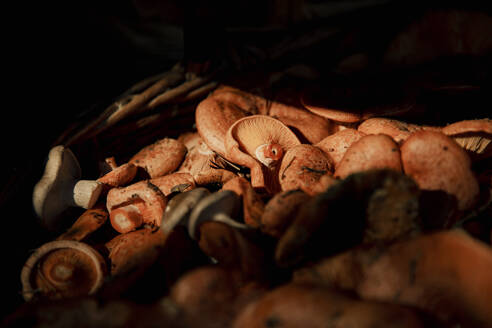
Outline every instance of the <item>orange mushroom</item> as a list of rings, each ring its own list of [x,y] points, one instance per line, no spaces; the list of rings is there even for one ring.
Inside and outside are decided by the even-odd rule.
[[[229,129],[226,136],[226,158],[230,161],[250,168],[251,172],[251,180],[252,186],[256,189],[264,190],[270,193],[274,193],[280,189],[277,174],[278,170],[278,166],[284,154],[291,148],[296,145],[301,144],[296,135],[286,126],[280,121],[268,116],[262,115],[253,115],[241,119],[235,122]]]
[[[368,135],[361,137],[358,141],[354,142],[346,152],[336,168],[334,176],[342,179],[353,173],[364,171],[371,169],[377,169],[388,168],[400,172],[402,171],[402,167],[399,147],[391,137],[383,134],[376,135]]]
[[[465,149],[470,156],[472,160],[480,160],[492,156],[492,147],[491,143],[492,139],[492,120],[488,119],[478,119],[476,120],[466,120],[453,123],[442,127],[441,132],[455,140],[461,147]]]
[[[187,151],[185,146],[178,140],[170,138],[163,138],[150,145],[145,147],[132,157],[129,161],[129,163],[144,169],[151,178],[157,177],[168,174],[176,170],[184,159]]]
[[[324,151],[330,158],[332,161],[334,166],[336,167],[349,147],[355,142],[359,140],[366,133],[350,128],[346,128],[328,136],[314,145]]]
[[[333,167],[331,160],[321,149],[315,146],[306,144],[301,144],[291,148],[285,153],[280,166],[278,179],[279,179],[282,190],[302,189],[305,192],[311,195],[314,193],[313,189],[323,175],[332,173]]]
[[[111,189],[108,193],[106,203],[107,208],[110,214],[111,223],[114,228],[121,233],[129,232],[138,228],[141,224],[145,223],[154,226],[160,226],[162,218],[167,202],[167,198],[158,187],[147,181],[141,181],[128,186]]]

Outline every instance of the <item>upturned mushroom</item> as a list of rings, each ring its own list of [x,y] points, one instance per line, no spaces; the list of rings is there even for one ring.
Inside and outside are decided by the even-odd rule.
[[[314,194],[313,189],[323,175],[332,173],[333,167],[331,160],[321,149],[315,146],[307,144],[302,144],[290,148],[285,154],[283,158],[279,170],[278,177],[282,191],[289,190],[300,189],[310,195]]]
[[[71,150],[61,145],[52,148],[49,153],[43,176],[35,186],[33,191],[32,200],[34,209],[41,221],[43,225],[50,229],[56,229],[60,222],[63,212],[71,207],[80,207],[88,209],[94,206],[100,196],[102,189],[102,184],[94,180],[81,180],[81,169],[77,159]]]
[[[25,300],[28,301],[37,297],[51,299],[69,298],[90,295],[98,291],[103,284],[107,272],[106,263],[102,255],[89,245],[85,243],[73,240],[56,240],[44,244],[35,251],[24,264],[21,273],[21,280],[23,289],[22,294]]]
[[[144,180],[125,187],[115,188],[111,189],[108,193],[106,201],[106,206],[110,214],[110,218],[111,224],[118,232],[123,233],[137,229],[143,224],[147,224],[151,226],[160,226],[162,218],[167,202],[167,198],[160,189],[149,181]]]
[[[492,139],[492,120],[488,119],[479,119],[475,120],[466,120],[453,123],[442,127],[441,132],[446,135],[454,139],[462,148],[466,150],[472,160],[476,161],[487,158],[492,156],[492,147],[491,143]]]
[[[421,189],[426,190],[440,190],[456,197],[458,204],[458,210],[463,211],[469,209],[476,203],[479,192],[479,185],[474,173],[471,168],[471,161],[466,151],[451,138],[440,132],[430,131],[417,131],[410,136],[401,146],[401,158],[404,172],[415,180]]]
[[[402,170],[402,166],[399,145],[390,137],[383,134],[379,134],[377,135],[365,135],[351,145],[347,150],[335,170],[334,177],[343,179],[353,173],[373,169],[381,169],[386,168],[401,172]]]
[[[264,208],[264,204],[262,199],[259,194],[257,194],[251,184],[246,178],[242,177],[235,177],[227,182],[223,185],[221,190],[230,190],[236,193],[240,197],[242,201],[243,215],[243,221],[248,225],[254,228],[259,228]]]
[[[251,182],[253,187],[260,191],[265,191],[272,194],[280,190],[278,178],[278,170],[280,161],[286,152],[292,147],[301,144],[296,135],[286,126],[280,121],[268,116],[262,115],[252,115],[236,121],[229,129],[226,136],[226,158],[230,161],[250,168],[251,172]]]
[[[177,169],[185,157],[187,150],[183,143],[173,138],[163,138],[150,145],[146,146],[131,158],[128,163],[132,164],[145,170],[149,177],[153,178],[169,174]]]
[[[366,134],[364,133],[352,128],[348,128],[341,130],[334,133],[321,140],[314,145],[322,150],[329,156],[333,163],[334,167],[336,167],[349,147],[355,142],[359,140],[359,139]]]

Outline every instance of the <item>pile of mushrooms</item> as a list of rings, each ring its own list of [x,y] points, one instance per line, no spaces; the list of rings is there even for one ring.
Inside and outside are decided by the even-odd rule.
[[[225,85],[217,88],[198,104],[195,113],[196,130],[190,129],[177,138],[164,138],[144,147],[125,163],[117,166],[113,153],[105,160],[109,170],[90,180],[82,180],[81,170],[73,151],[60,145],[50,151],[44,175],[34,189],[33,198],[34,208],[44,226],[53,230],[64,227],[58,238],[39,247],[26,261],[21,274],[24,299],[55,300],[89,296],[173,304],[173,313],[185,327],[296,327],[326,325],[367,327],[381,323],[391,327],[417,327],[459,325],[463,327],[484,327],[492,322],[492,257],[490,216],[479,232],[467,228],[469,221],[490,212],[492,184],[489,167],[480,164],[491,160],[492,120],[484,119],[451,122],[442,126],[421,126],[400,121],[397,116],[409,108],[392,108],[353,112],[331,107],[304,93],[296,105],[268,99],[249,91]],[[375,266],[361,282],[370,281],[380,287],[360,285],[356,280],[344,283],[343,275],[360,263],[369,266],[362,254],[370,253],[374,262],[386,255],[385,249],[397,250],[426,237],[426,242],[453,239],[456,230],[465,231],[457,240],[465,239],[466,254],[482,258],[482,262],[469,261],[466,270],[472,273],[488,265],[488,274],[476,276],[475,285],[485,296],[477,299],[472,309],[458,294],[436,290],[434,297],[447,306],[434,305],[431,301],[418,303],[431,285],[414,287],[416,295],[399,297],[387,292],[398,280],[412,279],[419,285],[421,263],[417,254],[407,272],[394,270],[388,278]],[[450,260],[443,274],[450,280],[438,286],[453,285],[455,279],[469,287],[468,276],[461,275],[460,263]],[[79,218],[67,218],[66,211],[71,208],[83,208]],[[459,254],[461,241],[453,244]],[[430,206],[437,200],[445,205]],[[337,261],[341,255],[351,260]]]

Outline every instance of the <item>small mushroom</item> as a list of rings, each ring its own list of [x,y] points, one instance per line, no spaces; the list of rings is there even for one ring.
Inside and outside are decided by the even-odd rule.
[[[358,141],[354,142],[346,152],[336,168],[334,173],[334,177],[343,179],[349,175],[360,171],[364,171],[372,169],[379,169],[388,168],[400,172],[402,171],[400,151],[398,144],[389,136],[382,134],[376,135],[366,135],[360,138]]]
[[[21,280],[23,288],[23,297],[27,302],[37,296],[50,299],[58,299],[82,296],[94,294],[103,284],[107,269],[104,258],[97,251],[87,244],[73,240],[55,240],[47,243],[38,248],[29,258],[25,263],[21,272]]]
[[[336,167],[349,147],[355,142],[359,140],[359,139],[366,134],[364,133],[352,128],[346,128],[328,136],[314,145],[322,150],[329,156],[333,163],[334,167]]]
[[[270,193],[274,193],[279,190],[278,173],[278,166],[284,154],[291,148],[296,145],[301,144],[296,135],[286,126],[280,121],[268,116],[262,115],[252,115],[236,121],[229,129],[226,136],[226,158],[230,161],[250,168],[251,172],[251,182],[253,187],[262,191],[264,190]]]
[[[106,162],[109,166],[111,170],[96,180],[103,184],[106,190],[106,193],[110,189],[114,187],[119,187],[124,186],[130,183],[135,177],[137,173],[137,166],[130,163],[126,163],[119,166],[117,166],[115,160],[114,162],[114,157],[106,159]]]
[[[189,234],[193,239],[198,240],[199,238],[199,226],[204,222],[208,221],[221,222],[237,229],[251,229],[251,227],[239,221],[235,220],[241,208],[241,203],[238,195],[234,192],[230,190],[221,190],[205,197],[194,207],[190,215],[188,223],[188,230]]]
[[[314,194],[313,189],[323,175],[330,174],[333,170],[333,166],[330,159],[321,149],[315,146],[306,144],[301,144],[291,148],[285,153],[280,166],[278,178],[283,191],[287,190],[300,189],[309,194]]]
[[[69,240],[82,241],[93,232],[100,228],[107,220],[109,215],[103,203],[100,203],[92,208],[87,210],[74,222],[70,228],[57,238],[57,240]]]
[[[108,193],[106,201],[106,205],[110,215],[111,224],[118,232],[123,233],[137,229],[143,223],[153,226],[160,226],[162,218],[167,202],[167,198],[158,187],[147,181],[141,181],[128,186],[111,189]]]
[[[440,132],[430,131],[417,131],[410,136],[401,146],[401,156],[404,172],[415,180],[421,189],[426,190],[441,190],[451,195],[455,196],[458,202],[458,209],[462,211],[469,209],[476,203],[479,192],[479,184],[471,168],[471,161],[466,151],[462,148],[451,138]]]
[[[470,156],[472,160],[477,161],[492,156],[492,147],[491,143],[492,139],[492,120],[488,119],[479,119],[475,120],[466,120],[453,123],[446,126],[442,127],[441,132],[455,140],[461,147],[465,149]]]
[[[197,133],[198,137],[193,146],[187,150],[188,152],[183,162],[177,171],[191,174],[197,186],[205,186],[214,184],[221,185],[236,176],[233,172],[213,166],[218,161],[219,155],[210,149]]]
[[[129,161],[130,164],[143,168],[150,178],[154,178],[168,174],[176,170],[183,160],[186,154],[187,150],[183,143],[175,139],[169,138],[163,138],[150,145],[145,147],[132,157]]]
[[[81,180],[81,168],[75,156],[71,150],[61,145],[54,147],[50,150],[44,172],[42,177],[34,187],[32,200],[36,214],[40,217],[43,224],[50,229],[56,228],[63,212],[70,207],[81,207],[87,209],[93,207],[97,201],[102,190],[102,183],[92,180]]]
[[[164,233],[168,233],[178,225],[188,226],[188,220],[192,210],[201,199],[210,194],[209,190],[203,187],[199,187],[192,190],[180,193],[171,198],[168,203],[165,210],[160,228]]]

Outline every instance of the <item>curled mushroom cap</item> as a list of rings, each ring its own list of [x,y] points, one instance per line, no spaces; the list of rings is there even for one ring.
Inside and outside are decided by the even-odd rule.
[[[81,176],[81,168],[74,154],[69,149],[60,145],[54,147],[50,150],[44,172],[42,177],[34,187],[32,199],[34,208],[36,213],[41,219],[43,224],[49,228],[56,228],[59,222],[60,216],[68,207],[77,206],[88,209],[95,205],[102,190],[102,184],[93,180],[80,180]]]
[[[274,169],[287,151],[294,146],[300,144],[300,142],[296,135],[286,126],[278,120],[264,115],[252,115],[239,120],[232,125],[227,132],[226,139],[226,158],[234,163],[251,168],[251,182],[254,188],[264,188],[268,191],[272,191],[277,188],[275,184],[278,184],[276,177],[268,174]],[[263,176],[267,173],[267,177]]]
[[[366,135],[361,138],[350,146],[336,168],[334,176],[338,178],[344,178],[351,174],[361,171],[367,171],[365,170],[388,168],[400,172],[402,171],[402,167],[400,155],[400,150],[398,144],[389,136],[382,134],[376,135]]]
[[[177,169],[185,157],[187,150],[183,143],[175,139],[169,138],[163,138],[150,145],[145,147],[132,157],[129,161],[129,163],[142,168],[146,171],[151,178],[162,176],[172,172]]]
[[[312,195],[312,189],[323,175],[332,173],[333,166],[329,157],[319,148],[315,146],[306,144],[302,144],[293,147],[287,151],[282,161],[279,171],[279,179],[282,191],[286,190],[301,189],[307,193]]]
[[[465,210],[471,208],[476,201],[479,191],[479,186],[476,178],[471,168],[471,162],[469,157],[465,151],[451,138],[439,132],[431,131],[418,131],[413,134],[405,141],[401,147],[401,155],[404,172],[415,180],[421,189],[428,190],[441,190],[456,197],[459,210]]]
[[[443,127],[440,131],[446,135],[453,138],[461,147],[465,149],[473,160],[483,159],[492,156],[492,148],[491,144],[492,138],[492,120],[488,119],[478,119],[476,120],[466,120],[453,123]]]
[[[29,300],[38,295],[51,299],[56,299],[74,297],[94,294],[102,285],[107,270],[105,262],[102,256],[90,246],[82,242],[70,240],[57,240],[45,244],[37,249],[29,258],[24,265],[21,274],[21,280],[23,287],[23,296],[25,300]]]

